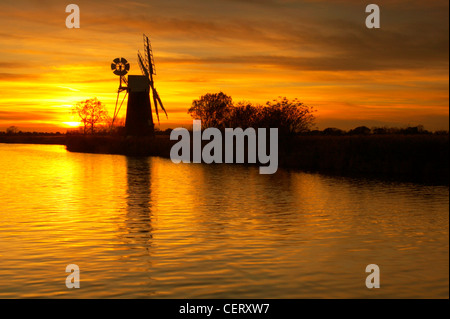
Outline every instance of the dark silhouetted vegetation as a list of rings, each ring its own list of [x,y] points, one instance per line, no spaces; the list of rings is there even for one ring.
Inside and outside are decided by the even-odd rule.
[[[305,105],[296,99],[290,100],[285,97],[281,97],[275,100],[267,102],[264,106],[260,105],[255,105],[249,102],[241,102],[234,104],[231,97],[222,92],[218,93],[202,95],[199,100],[194,100],[191,107],[188,112],[193,118],[202,120],[202,129],[213,127],[220,129],[240,127],[244,129],[249,127],[258,128],[278,128],[280,136],[284,136],[307,132],[313,126],[315,118],[314,115],[315,110],[311,107]]]
[[[387,179],[430,183],[449,184],[449,134],[391,134],[371,135],[363,134],[344,135],[298,136],[288,145],[281,144],[279,158],[281,167],[298,168],[308,171],[342,175],[366,176]]]
[[[220,93],[210,94],[211,93],[206,94],[199,99],[192,102],[191,108],[189,108],[188,112],[194,119],[198,119],[202,121],[202,126],[205,128],[214,127],[220,129],[227,127],[227,118],[229,114],[230,110],[233,106],[232,98],[225,94],[221,92]]]
[[[10,143],[33,144],[52,144],[65,145],[66,139],[66,135],[59,132],[54,133],[46,132],[23,132],[16,127],[15,133],[8,129],[4,132],[0,132],[0,143]]]
[[[74,135],[70,136],[67,136],[66,143],[67,150],[74,152],[78,152],[112,154],[119,154],[131,156],[159,156],[169,158],[170,156],[170,150],[175,141],[171,141],[167,135],[158,135],[154,137],[108,136],[92,135]]]
[[[77,103],[72,109],[72,113],[79,115],[80,119],[84,126],[84,130],[83,133],[86,134],[89,128],[90,133],[94,134],[96,126],[101,123],[104,123],[108,121],[108,113],[106,109],[104,104],[96,98],[88,99]]]
[[[403,128],[359,126],[347,131],[337,128],[327,128],[323,130],[311,129],[314,122],[314,109],[305,106],[296,99],[290,100],[282,97],[263,106],[245,102],[234,103],[230,97],[221,92],[214,94],[207,94],[194,101],[188,112],[194,118],[202,120],[202,128],[213,127],[224,128],[279,127],[279,166],[283,167],[330,174],[364,176],[396,180],[443,184],[449,185],[449,131],[429,132],[422,125]],[[123,123],[111,129],[108,125],[99,125],[87,136],[85,128],[68,131],[67,134],[53,133],[21,132],[16,126],[9,127],[5,132],[0,132],[0,142],[13,143],[65,144],[69,151],[97,153],[119,154],[137,156],[160,156],[169,158],[171,148],[176,142],[169,139],[171,129],[155,130],[155,138],[147,137],[126,137]],[[210,141],[203,141],[204,145]]]
[[[11,126],[6,129],[6,134],[9,135],[17,134],[18,132],[19,131],[17,126]]]
[[[422,135],[426,134],[443,135],[448,135],[448,131],[441,131],[431,132],[425,129],[421,124],[417,126],[409,126],[405,128],[387,127],[377,127],[369,128],[366,126],[360,126],[355,128],[348,131],[336,128],[327,128],[321,131],[319,130],[312,130],[304,133],[303,135],[324,135],[331,136],[354,135]]]

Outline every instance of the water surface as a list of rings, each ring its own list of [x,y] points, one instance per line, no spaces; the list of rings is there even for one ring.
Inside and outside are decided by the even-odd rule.
[[[362,179],[342,178],[280,170],[275,175],[259,175],[258,168],[232,165],[173,164],[170,160],[159,158],[136,158],[114,155],[70,153],[62,146],[46,145],[0,144],[0,298],[58,297],[73,298],[449,298],[449,187],[383,182]],[[65,268],[68,264],[77,264],[81,271],[81,289],[67,289]],[[367,264],[377,264],[381,271],[381,288],[369,290],[365,285]]]

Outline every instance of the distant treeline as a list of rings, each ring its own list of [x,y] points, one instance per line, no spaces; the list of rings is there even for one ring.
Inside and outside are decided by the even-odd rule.
[[[20,134],[12,135],[0,134],[0,143],[19,144],[49,144],[62,145],[66,145],[66,135],[62,134],[56,135],[56,133],[49,133],[47,134]]]
[[[405,128],[389,127],[377,127],[369,128],[365,126],[359,126],[353,129],[347,130],[340,129],[336,128],[328,128],[321,130],[316,129],[312,130],[308,130],[301,132],[292,134],[295,136],[335,136],[358,135],[449,135],[449,131],[445,130],[441,130],[433,131],[425,130],[421,124],[417,126],[410,126]],[[160,135],[170,135],[172,129],[170,128],[162,131],[160,130],[155,130],[155,134]]]
[[[450,131],[440,130],[432,132],[424,129],[422,125],[416,126],[409,126],[405,128],[387,127],[374,127],[370,128],[366,126],[359,126],[353,129],[348,130],[348,131],[336,128],[327,128],[323,130],[310,130],[302,135],[319,135],[332,136],[355,135],[387,135],[400,134],[404,135],[421,134],[425,134],[448,135]]]
[[[402,135],[425,134],[444,135],[448,135],[450,131],[444,130],[430,131],[425,129],[421,124],[417,126],[409,126],[404,128],[392,127],[375,127],[369,128],[366,126],[359,126],[353,129],[347,130],[336,128],[328,128],[321,130],[315,129],[293,134],[299,136],[334,136],[357,135],[394,135],[398,134]],[[10,132],[0,131],[0,136],[50,136],[73,135],[80,135],[84,134],[82,130],[73,129],[66,132],[67,133],[55,132],[25,132],[19,131],[14,133]],[[105,136],[106,135],[124,135],[124,127],[118,127],[112,132],[105,130],[99,130],[94,133],[89,135]],[[158,128],[155,128],[155,135],[170,135],[173,129],[169,128],[162,130]]]
[[[0,135],[7,136],[58,136],[63,135],[66,133],[56,132],[34,132],[36,131],[30,132],[25,132],[19,131],[14,133],[10,132],[0,131]]]

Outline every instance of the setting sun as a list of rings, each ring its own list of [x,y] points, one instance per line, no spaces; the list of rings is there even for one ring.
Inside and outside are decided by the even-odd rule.
[[[63,122],[64,125],[70,127],[78,127],[82,125],[82,123],[80,122]]]

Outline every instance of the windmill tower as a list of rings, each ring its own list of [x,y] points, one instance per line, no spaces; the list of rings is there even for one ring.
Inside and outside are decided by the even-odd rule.
[[[155,111],[159,122],[158,104],[167,116],[167,113],[154,86],[154,82],[153,75],[156,75],[155,68],[151,46],[148,38],[144,33],[144,46],[145,54],[144,58],[138,51],[138,63],[142,71],[143,75],[128,75],[128,78],[124,78],[129,69],[129,63],[123,58],[116,58],[111,65],[113,73],[120,76],[120,82],[116,101],[116,105],[113,118],[113,123],[117,116],[124,101],[127,95],[129,95],[127,105],[126,120],[125,127],[126,135],[135,136],[154,136],[154,126],[152,110],[152,105],[150,99],[150,95],[152,95]],[[127,91],[119,107],[117,107],[120,93],[123,91]]]

